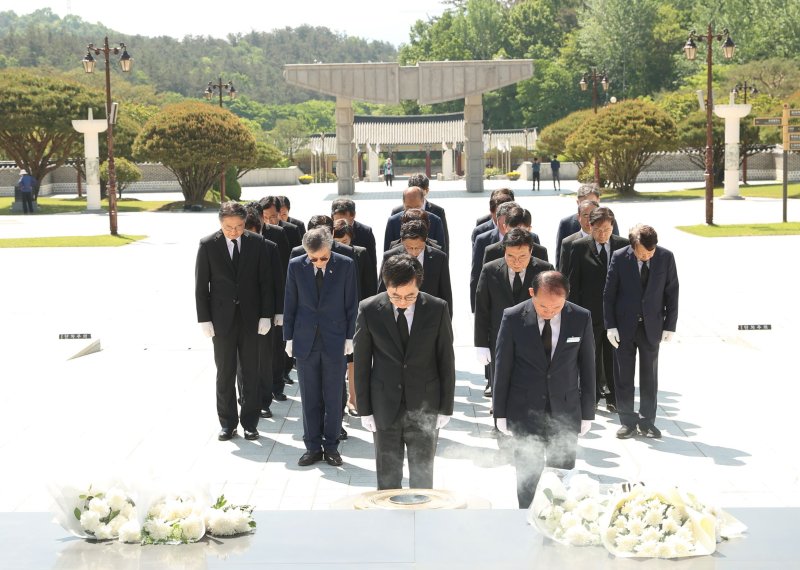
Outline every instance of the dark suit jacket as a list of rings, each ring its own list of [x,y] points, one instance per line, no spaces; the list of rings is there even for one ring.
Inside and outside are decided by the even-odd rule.
[[[377,277],[376,270],[369,257],[369,254],[366,248],[355,245],[351,247],[354,251],[356,264],[357,264],[359,288],[359,301],[372,296],[376,293],[377,287]]]
[[[393,215],[388,219],[385,232],[384,247],[384,251],[388,250],[392,241],[400,238],[401,219],[402,212]],[[435,240],[441,245],[444,252],[448,251],[448,246],[445,238],[443,225],[441,219],[435,214],[429,213],[430,228],[429,229],[429,238]]]
[[[304,222],[296,218],[289,216],[288,218],[288,222],[295,225],[298,229],[300,233],[301,237],[306,233],[306,227]]]
[[[270,268],[270,274],[272,278],[275,303],[275,314],[283,314],[283,309],[285,290],[285,270],[282,263],[278,249],[276,244],[270,240],[264,239],[265,245],[267,250]]]
[[[216,334],[225,335],[233,326],[235,311],[238,304],[244,329],[256,335],[259,318],[273,318],[275,313],[273,278],[270,274],[271,262],[262,236],[248,231],[242,233],[238,272],[234,274],[233,265],[225,237],[220,230],[200,240],[195,267],[195,287],[196,307],[198,322],[212,322]]]
[[[351,245],[363,247],[367,250],[373,271],[377,266],[376,241],[371,227],[354,220],[353,227],[353,239],[352,237]],[[374,289],[370,294],[370,296],[374,293]]]
[[[501,242],[497,242],[486,247],[484,252],[483,263],[484,267],[488,262],[503,258],[505,252]],[[534,243],[532,251],[532,257],[545,261],[549,261],[547,250],[544,246]]]
[[[496,227],[490,216],[487,220],[477,225],[473,230],[471,236],[471,242],[473,245],[473,247],[478,236],[488,231],[495,229]]]
[[[444,251],[448,254],[450,240],[445,211],[442,207],[432,203],[426,199],[425,204],[425,209],[428,213],[432,213],[438,216],[442,220],[445,241],[443,242],[445,246]],[[392,209],[392,216],[403,211],[403,206],[401,205]]]
[[[556,249],[556,266],[559,266],[562,242],[567,236],[580,231],[581,227],[577,214],[573,214],[560,220],[557,234]],[[619,231],[617,222],[615,218],[613,225],[613,235],[619,235]]]
[[[448,309],[451,319],[453,314],[452,301],[452,291],[448,259],[445,253],[430,246],[426,246],[423,266],[424,278],[420,291],[427,293],[448,303]],[[378,293],[386,290],[382,277],[383,264],[390,256],[405,253],[405,248],[401,245],[384,252],[381,268],[381,275],[378,286]]]
[[[557,256],[558,260],[558,271],[567,276],[569,275],[570,258],[573,244],[575,241],[585,237],[580,230],[579,231],[569,235],[562,240],[559,255]]]
[[[503,315],[503,311],[508,308],[530,299],[529,289],[535,276],[540,272],[554,269],[551,264],[532,257],[525,271],[520,297],[515,299],[512,292],[512,287],[508,277],[508,266],[504,259],[498,259],[484,265],[477,285],[476,306],[474,321],[474,346],[495,349],[496,341]]]
[[[470,297],[471,309],[474,314],[475,311],[475,299],[477,284],[483,264],[485,250],[489,245],[500,242],[501,238],[499,228],[495,227],[494,228],[479,235],[476,239],[473,245],[470,279]]]
[[[593,324],[598,327],[603,325],[603,292],[605,287],[607,271],[607,266],[604,266],[597,252],[597,245],[591,235],[574,241],[571,249],[569,278],[570,284],[570,301],[590,311],[592,315]],[[612,235],[609,240],[610,250],[609,261],[615,252],[629,245],[628,239]]]
[[[487,214],[483,216],[482,216],[476,220],[476,226],[479,226],[484,223],[490,220],[491,220],[491,214]]]
[[[284,274],[284,278],[287,269],[290,257],[290,251],[289,242],[284,229],[276,225],[264,224],[262,227],[262,236],[267,239],[275,243],[278,249],[279,254]]]
[[[505,310],[497,340],[493,402],[494,418],[507,418],[511,432],[547,436],[542,431],[542,421],[548,399],[552,416],[568,429],[579,433],[581,420],[592,420],[595,416],[595,373],[594,342],[591,316],[588,311],[567,301],[561,313],[561,328],[554,355],[550,364],[546,360],[537,318],[532,301],[528,300]],[[566,340],[578,338],[573,343]]]
[[[442,250],[441,245],[434,240],[427,238],[426,241],[426,246],[429,246],[441,251]],[[395,239],[390,242],[390,249],[393,249],[402,244],[400,239]]]
[[[280,220],[278,226],[283,228],[286,234],[287,238],[289,242],[289,247],[292,248],[296,247],[302,244],[302,234],[297,226],[289,222],[285,222]]]
[[[283,328],[284,340],[293,340],[293,356],[297,358],[308,358],[318,330],[321,334],[324,350],[330,355],[344,355],[345,340],[353,338],[358,301],[357,296],[357,280],[355,263],[349,258],[332,252],[325,269],[321,299],[318,300],[315,278],[315,268],[306,255],[295,258],[290,261],[287,277],[284,307],[284,323]]]
[[[358,257],[353,247],[334,241],[332,245],[331,251],[349,258],[356,263],[356,271],[358,292],[357,294],[359,299],[362,298],[361,289],[364,287],[369,287],[370,283],[374,283],[374,280],[370,281],[368,276],[364,275],[358,261]],[[301,244],[291,250],[290,258],[293,259],[307,254]],[[374,291],[374,286],[371,291]]]
[[[621,338],[630,339],[634,337],[639,315],[643,318],[647,340],[654,345],[660,342],[663,330],[675,332],[677,326],[679,286],[676,264],[672,252],[658,245],[649,263],[650,272],[646,290],[642,291],[640,272],[637,260],[630,245],[616,252],[611,259],[603,297],[605,329],[617,328]]]
[[[355,381],[358,406],[360,415],[373,415],[379,429],[387,429],[396,418],[404,400],[406,410],[431,414],[452,415],[454,402],[455,378],[455,364],[451,323],[444,301],[421,292],[416,302],[407,350],[403,351],[392,304],[385,292],[360,302],[354,344]]]

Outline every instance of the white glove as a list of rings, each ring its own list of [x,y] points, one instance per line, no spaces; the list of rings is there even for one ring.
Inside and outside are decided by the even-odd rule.
[[[670,342],[674,336],[674,332],[672,331],[668,331],[664,330],[662,334],[662,338],[661,341],[664,342]]]
[[[620,340],[619,333],[617,328],[607,329],[607,337],[610,343],[614,348],[618,348]]]
[[[283,315],[281,314],[276,314],[274,318],[274,325],[277,326],[282,326],[283,324]]]
[[[377,429],[373,414],[368,416],[361,416],[362,427],[368,431],[374,433]]]
[[[581,424],[579,436],[584,436],[590,431],[592,422],[588,420],[581,420]]]
[[[497,428],[500,432],[508,436],[513,436],[512,432],[509,429],[507,425],[507,418],[497,418],[496,420]]]
[[[451,418],[451,416],[439,414],[437,416],[436,425],[436,429],[440,429],[445,427],[449,422]]]
[[[485,347],[476,347],[476,357],[479,363],[484,366],[488,365],[491,361],[491,356],[490,349]]]
[[[215,335],[213,324],[210,320],[207,322],[203,322],[199,323],[201,328],[202,333],[207,337],[210,338],[214,337]]]
[[[268,334],[268,333],[271,328],[271,318],[260,318],[258,324],[258,335],[264,335]]]
[[[285,352],[291,359],[292,355],[292,345],[293,341],[291,340],[287,340],[286,342],[285,348]]]
[[[345,344],[344,351],[344,355],[348,355],[352,354],[354,349],[353,344],[353,340],[351,339],[346,339]]]

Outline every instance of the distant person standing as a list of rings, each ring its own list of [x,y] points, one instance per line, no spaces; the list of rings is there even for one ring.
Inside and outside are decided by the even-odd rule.
[[[532,164],[532,172],[533,186],[532,190],[536,191],[540,191],[540,179],[541,163],[538,157],[534,157],[534,160]]]
[[[560,191],[560,162],[555,154],[550,162],[552,174],[554,189]]]
[[[25,214],[34,213],[33,202],[33,195],[37,180],[24,169],[20,171],[20,177],[17,184],[20,191],[20,195],[23,205],[23,213]]]
[[[384,167],[384,178],[387,186],[392,186],[393,178],[394,177],[393,172],[393,164],[391,158],[387,158]]]

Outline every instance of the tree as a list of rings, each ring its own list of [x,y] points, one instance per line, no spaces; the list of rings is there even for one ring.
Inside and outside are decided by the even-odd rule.
[[[307,127],[302,120],[295,118],[289,118],[285,119],[279,119],[276,123],[275,128],[269,133],[276,146],[288,156],[290,161],[293,161],[295,152],[304,146],[308,140],[308,132]]]
[[[593,118],[593,110],[581,110],[574,112],[544,128],[539,134],[537,142],[537,150],[546,155],[563,155],[567,150],[566,140],[585,123]],[[573,154],[568,156],[569,159],[576,162],[580,165],[584,163],[589,159],[591,155],[579,155]]]
[[[632,193],[639,173],[653,160],[655,153],[673,149],[675,144],[676,128],[671,118],[653,103],[639,99],[624,101],[601,109],[595,117],[585,122],[566,141],[568,155],[577,156],[598,156],[603,176],[621,193]]]
[[[160,162],[175,175],[182,189],[187,205],[200,205],[207,192],[224,171],[224,165],[234,166],[255,161],[256,145],[254,137],[236,116],[226,110],[196,100],[167,106],[158,114],[149,120],[137,137],[133,148],[134,154],[139,160]]]
[[[270,143],[260,141],[256,143],[256,153],[253,162],[247,163],[242,162],[237,166],[235,179],[239,179],[244,174],[252,170],[260,168],[272,168],[281,166],[286,160],[279,149]]]
[[[141,171],[136,164],[122,157],[115,157],[114,161],[115,165],[116,186],[118,193],[118,198],[121,199],[123,191],[129,184],[140,181],[142,177]],[[100,179],[104,184],[108,184],[108,161],[104,161],[100,167]]]
[[[101,92],[87,89],[80,85],[47,76],[39,76],[28,70],[14,69],[0,70],[0,82],[3,86],[3,95],[0,99],[0,148],[20,167],[25,169],[35,178],[40,181],[50,172],[63,165],[69,159],[77,155],[77,149],[83,135],[72,128],[71,120],[85,118],[89,107],[103,108],[103,96]]]

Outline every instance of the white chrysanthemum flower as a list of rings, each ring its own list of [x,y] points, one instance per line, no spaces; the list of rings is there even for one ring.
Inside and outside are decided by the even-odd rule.
[[[655,541],[646,541],[642,542],[633,549],[642,556],[654,557],[658,554],[659,542]]]
[[[662,524],[662,528],[666,533],[670,534],[674,534],[679,530],[680,526],[675,520],[670,517],[668,517],[663,520]]]
[[[675,506],[673,510],[669,514],[670,518],[674,519],[678,524],[682,524],[686,521],[687,517],[685,510],[681,507]]]
[[[553,515],[555,519],[560,520],[560,519],[563,515],[565,513],[565,509],[563,507],[559,506],[555,506],[553,510]]]
[[[577,501],[571,498],[568,498],[563,504],[563,508],[567,511],[572,511],[577,507],[578,503]]]
[[[564,529],[568,529],[572,527],[580,524],[580,520],[578,516],[570,512],[566,512],[561,516],[560,524]]]
[[[203,521],[201,518],[195,515],[189,515],[182,523],[183,535],[185,539],[194,542],[200,540],[205,533]]]
[[[548,505],[540,511],[538,515],[540,519],[550,519],[553,515],[554,508],[553,505]]]
[[[119,530],[119,541],[127,543],[137,543],[141,541],[141,528],[137,520],[128,520]]]
[[[235,509],[236,514],[234,520],[236,532],[237,534],[249,532],[252,530],[250,523],[252,520],[251,514],[247,512],[240,509]]]
[[[122,515],[118,515],[112,519],[108,524],[110,526],[113,536],[118,536],[120,528],[128,521],[127,517]]]
[[[544,489],[549,489],[552,493],[554,499],[565,499],[567,495],[567,492],[560,478],[553,472],[547,471],[542,476],[540,480],[539,486]]]
[[[674,536],[676,536],[683,540],[693,542],[694,540],[694,534],[692,528],[684,525],[678,529]]]
[[[193,505],[191,503],[178,500],[169,500],[164,505],[162,511],[163,517],[167,520],[176,520],[185,518],[192,514]]]
[[[600,510],[599,506],[595,500],[590,498],[586,498],[579,503],[576,509],[576,513],[586,521],[596,521],[600,514]]]
[[[136,516],[135,508],[137,508],[129,502],[126,502],[123,506],[120,511],[120,515],[125,517],[126,519],[130,519]]]
[[[670,544],[673,549],[676,556],[685,556],[691,553],[694,549],[693,545],[688,541],[676,535],[668,537],[665,541],[666,543]]]
[[[627,516],[631,514],[631,510],[633,509],[633,503],[629,501],[628,501],[624,503],[620,509],[621,513]]]
[[[624,552],[632,552],[638,543],[638,537],[628,534],[626,535],[617,535],[616,541],[616,545],[618,549]]]
[[[114,536],[110,525],[106,524],[101,524],[97,529],[95,536],[98,540],[108,540],[115,537]]]
[[[657,527],[648,527],[641,533],[641,539],[643,542],[658,541],[662,540],[662,536]]]
[[[101,519],[107,517],[110,513],[110,509],[108,504],[105,500],[100,498],[94,497],[89,502],[88,506],[89,510],[98,514]]]
[[[124,506],[128,504],[127,496],[120,488],[113,488],[106,494],[105,499],[111,511],[117,511],[121,512]]]
[[[209,533],[219,536],[228,536],[236,534],[235,523],[229,515],[228,512],[223,511],[220,509],[211,509],[206,521],[206,522]]]
[[[619,530],[625,529],[627,525],[627,518],[623,516],[619,516],[614,520],[613,524],[614,528],[615,528]]]
[[[643,520],[650,526],[658,526],[662,522],[663,518],[662,514],[660,510],[654,508],[650,508],[644,515]]]
[[[145,522],[143,530],[155,541],[157,542],[166,540],[170,535],[171,531],[171,526],[162,519],[150,519]]]
[[[618,529],[613,527],[609,527],[604,530],[604,536],[606,541],[613,544],[615,542],[618,535]]]
[[[645,530],[645,525],[642,519],[637,517],[633,517],[628,520],[626,526],[627,530],[632,534],[637,536],[641,534]]]
[[[94,534],[97,530],[100,525],[100,516],[97,512],[89,510],[91,511],[85,511],[81,514],[80,521],[81,527],[88,532]]]
[[[595,538],[586,528],[581,525],[575,525],[565,531],[564,537],[571,545],[580,546],[590,545],[595,542]]]
[[[659,543],[657,550],[657,556],[660,558],[674,558],[676,555],[676,550],[671,544],[664,542],[661,543]]]
[[[631,510],[630,516],[634,518],[643,518],[648,509],[643,505],[634,505]]]

